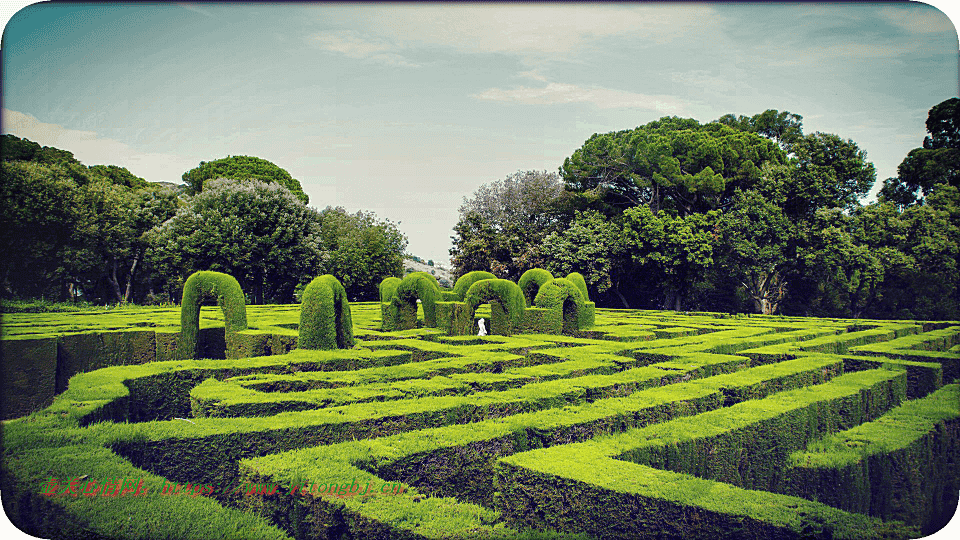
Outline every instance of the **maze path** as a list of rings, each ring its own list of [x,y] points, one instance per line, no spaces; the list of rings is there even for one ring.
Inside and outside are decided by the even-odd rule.
[[[431,328],[379,334],[371,306],[360,305],[355,320],[360,347],[345,351],[294,351],[287,355],[247,359],[164,362],[104,369],[76,376],[50,408],[5,426],[5,487],[21,492],[20,509],[39,503],[58,512],[57,526],[115,537],[250,537],[336,538],[341,535],[390,538],[517,537],[540,538],[587,534],[603,537],[802,537],[915,538],[943,523],[945,509],[957,495],[956,455],[960,401],[955,380],[960,325],[857,321],[598,310],[596,325],[582,336],[446,337]],[[207,496],[137,500],[150,534],[133,534],[132,525],[95,516],[91,500],[35,494],[45,477],[107,476],[110,468],[151,481],[210,486]],[[917,475],[869,476],[890,464],[915,463],[923,454],[940,469],[936,484],[917,491]],[[905,487],[904,501],[880,498],[872,481]],[[193,530],[161,521],[169,511],[185,512],[195,520]],[[126,511],[122,499],[100,501],[108,516]],[[839,476],[851,487],[849,499],[831,483]],[[864,450],[851,457],[849,441],[858,441]],[[291,329],[290,323],[277,319],[269,327]]]

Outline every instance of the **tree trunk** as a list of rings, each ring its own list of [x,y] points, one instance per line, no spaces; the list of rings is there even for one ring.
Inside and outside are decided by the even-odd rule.
[[[630,307],[626,299],[619,290],[618,287],[613,287],[612,290],[615,294],[620,300],[622,304],[625,309],[630,309]]]
[[[136,255],[131,266],[123,298],[123,303],[129,302],[132,294],[132,289],[135,275],[138,264],[143,254],[143,250],[137,250]]]
[[[111,272],[108,278],[115,299],[119,304],[123,300],[121,293],[120,287],[117,276],[117,262],[116,257],[111,257]]]

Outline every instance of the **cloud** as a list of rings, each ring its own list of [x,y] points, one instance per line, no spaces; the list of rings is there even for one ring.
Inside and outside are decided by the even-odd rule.
[[[139,151],[124,143],[115,140],[98,137],[95,132],[68,129],[60,125],[41,122],[31,115],[3,108],[2,113],[3,132],[28,139],[41,145],[54,147],[72,152],[77,159],[86,165],[105,164],[123,166],[136,175],[151,181],[164,181],[180,183],[184,172],[196,166],[200,160],[167,154]]]
[[[325,23],[334,22],[344,28],[364,28],[364,34],[337,32],[333,36],[349,42],[336,44],[356,53],[371,54],[369,48],[375,48],[380,52],[393,52],[412,47],[446,47],[469,53],[495,53],[516,54],[523,57],[554,56],[560,53],[574,53],[589,43],[611,36],[629,35],[651,43],[667,43],[676,39],[681,39],[700,28],[714,24],[716,18],[714,7],[698,3],[689,5],[676,4],[623,6],[615,5],[538,4],[436,5],[363,6],[333,15],[327,7],[321,7]],[[323,39],[330,40],[328,32],[321,35]]]
[[[493,88],[472,96],[477,99],[545,105],[572,103],[589,103],[603,109],[618,108],[637,108],[673,114],[682,114],[683,106],[681,101],[671,96],[659,95],[648,95],[614,89],[600,88],[587,88],[569,84],[557,83],[549,83],[546,87],[536,88],[522,86],[508,90]]]
[[[323,32],[313,36],[313,42],[323,50],[341,54],[351,58],[369,60],[391,65],[407,67],[416,67],[418,66],[394,51],[403,47],[382,39],[367,37],[353,31],[344,30]]]
[[[178,6],[184,9],[195,12],[210,18],[216,18],[211,12],[200,7],[194,4],[184,3],[177,3]]]

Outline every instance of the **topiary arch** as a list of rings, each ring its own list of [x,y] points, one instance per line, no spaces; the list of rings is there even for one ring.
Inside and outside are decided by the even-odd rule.
[[[498,279],[495,275],[486,271],[471,271],[460,277],[456,282],[453,288],[453,293],[459,301],[463,301],[468,291],[474,283],[481,280],[490,279]]]
[[[439,284],[434,276],[425,272],[412,272],[403,278],[396,288],[396,296],[400,304],[398,327],[402,330],[415,328],[417,319],[417,300],[419,299],[423,308],[425,326],[432,327],[437,327],[436,314],[436,302],[440,299],[441,293]]]
[[[575,335],[579,333],[581,313],[585,310],[585,302],[580,289],[571,279],[557,278],[544,283],[540,288],[534,301],[535,307],[560,311],[562,315],[562,333],[566,335]]]
[[[526,305],[524,299],[523,294],[518,285],[511,281],[503,279],[485,279],[476,282],[470,287],[464,298],[465,308],[460,315],[463,320],[457,326],[461,328],[465,326],[464,321],[469,322],[471,329],[476,307],[484,303],[490,303],[492,312],[489,333],[500,335],[511,335],[520,328],[523,318]]]
[[[379,287],[381,307],[382,331],[393,331],[399,329],[399,316],[400,302],[396,291],[402,280],[396,277],[388,277],[383,279]]]
[[[349,303],[343,286],[336,277],[328,274],[313,279],[304,290],[302,298],[299,332],[297,347],[301,349],[348,349],[354,346],[352,317]]]
[[[189,276],[184,285],[181,306],[181,327],[178,343],[178,357],[185,359],[198,357],[199,312],[201,302],[206,298],[215,298],[224,315],[225,331],[227,339],[233,334],[247,329],[247,323],[244,293],[236,279],[227,274],[213,271],[199,271]],[[228,345],[227,350],[232,350]]]
[[[527,306],[533,306],[535,298],[541,286],[554,278],[550,272],[541,268],[533,268],[525,272],[517,283],[523,293],[525,300]]]

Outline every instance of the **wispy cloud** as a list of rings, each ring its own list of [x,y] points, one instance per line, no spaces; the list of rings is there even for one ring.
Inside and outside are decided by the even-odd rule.
[[[682,114],[683,102],[671,96],[659,95],[649,95],[607,88],[588,88],[575,85],[551,82],[544,87],[536,88],[523,86],[511,89],[493,88],[471,96],[477,99],[543,105],[574,103],[588,103],[602,109],[623,108],[635,108],[673,114]]]
[[[181,3],[177,3],[178,6],[184,9],[195,12],[210,18],[217,18],[211,12],[196,5],[197,4]]]
[[[162,153],[142,152],[124,143],[110,139],[102,138],[92,131],[72,130],[56,124],[42,122],[31,115],[4,108],[2,112],[3,132],[25,138],[44,146],[50,146],[71,151],[78,160],[86,165],[105,164],[124,166],[134,174],[150,181],[166,181],[179,183],[184,172],[196,166],[199,161],[190,158]]]
[[[403,47],[386,40],[360,34],[353,31],[345,30],[323,32],[313,36],[313,42],[323,50],[341,54],[351,58],[369,60],[391,65],[410,67],[418,67],[415,63],[409,61],[397,52]]]

